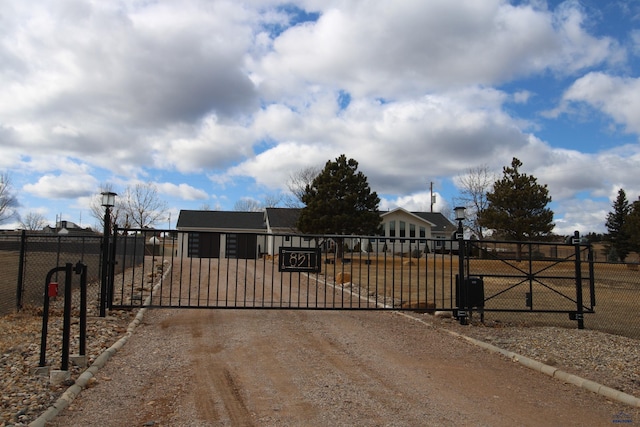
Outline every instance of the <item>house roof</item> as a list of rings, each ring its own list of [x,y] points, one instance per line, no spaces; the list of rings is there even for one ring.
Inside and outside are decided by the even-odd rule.
[[[381,216],[383,219],[388,216],[392,214],[397,213],[399,212],[404,214],[407,216],[411,216],[416,217],[416,220],[421,221],[423,221],[429,223],[429,224],[432,229],[434,228],[436,224],[434,224],[429,221],[425,218],[419,216],[412,212],[410,212],[400,207],[398,207],[386,212],[381,213]]]
[[[263,212],[221,211],[207,211],[181,210],[177,223],[177,228],[220,229],[266,230]]]
[[[209,229],[226,230],[235,229],[265,231],[267,224],[273,229],[295,229],[301,210],[297,208],[266,208],[265,212],[217,211],[181,210],[176,227],[180,229],[199,229],[204,230]],[[409,215],[412,215],[431,224],[431,232],[453,232],[457,228],[440,212],[409,212],[401,208],[397,208],[390,212],[382,213],[382,217],[394,211],[402,211]]]
[[[438,212],[413,212],[411,213],[435,225],[436,226],[431,228],[433,232],[442,232],[455,231],[456,226],[449,221],[442,213]]]
[[[295,208],[266,208],[265,216],[268,223],[271,228],[288,228],[292,229],[295,228],[301,211],[301,209]]]

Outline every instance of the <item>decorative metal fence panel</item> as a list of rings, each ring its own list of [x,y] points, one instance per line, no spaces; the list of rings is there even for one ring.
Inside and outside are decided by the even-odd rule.
[[[579,240],[574,244],[560,244],[554,243],[493,241],[489,243],[474,241],[466,242],[468,254],[465,258],[467,265],[467,276],[481,278],[484,286],[483,311],[535,312],[540,313],[567,313],[577,320],[585,313],[593,313],[595,305],[595,289],[594,284],[593,257],[590,245],[580,244]]]
[[[130,230],[124,233],[133,245],[137,239],[153,243],[146,251],[152,262],[134,266],[125,259],[116,261],[127,268],[142,269],[140,275],[147,278],[144,283],[113,282],[111,307],[231,308],[337,309],[449,311],[458,316],[461,308],[483,311],[566,313],[581,321],[584,314],[593,312],[595,301],[589,245],[493,242],[492,247],[471,241],[465,241],[462,255],[458,251],[459,241],[367,236],[314,235],[182,232]],[[460,300],[463,287],[483,283],[482,293],[472,292],[474,301]],[[462,259],[465,278],[475,279],[458,286],[459,266]],[[161,281],[155,280],[158,267],[164,273]],[[123,256],[128,253],[125,245]]]
[[[128,230],[131,245],[137,240],[153,242],[146,250],[148,262],[134,266],[125,259],[116,260],[127,268],[142,269],[137,276],[145,277],[145,283],[114,282],[112,292],[112,308],[134,307],[237,308],[342,309],[438,309],[451,310],[453,301],[451,269],[455,262],[452,252],[432,253],[431,247],[441,247],[442,241],[422,239],[388,239],[366,236],[309,236],[282,234],[151,232],[140,230]],[[293,264],[301,262],[303,256],[308,257],[312,252],[312,266],[293,268]],[[159,284],[153,280],[158,268],[171,271]]]

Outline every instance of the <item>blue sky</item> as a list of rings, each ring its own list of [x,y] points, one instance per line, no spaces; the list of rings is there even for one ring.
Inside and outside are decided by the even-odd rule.
[[[605,231],[604,222],[619,188],[624,188],[630,201],[640,197],[640,62],[640,1],[501,1],[497,0],[361,1],[231,1],[187,0],[179,2],[138,0],[105,2],[48,0],[36,2],[4,0],[0,24],[0,170],[9,174],[20,205],[19,214],[41,213],[53,224],[58,217],[87,226],[98,224],[89,209],[102,184],[109,184],[118,193],[137,183],[153,183],[171,210],[161,227],[174,226],[180,209],[233,209],[237,201],[246,198],[261,202],[274,195],[287,196],[289,175],[310,166],[319,167],[343,153],[355,159],[382,200],[381,209],[429,210],[430,182],[436,194],[435,210],[449,212],[459,191],[455,183],[471,168],[485,165],[499,175],[515,156],[523,162],[522,170],[549,186],[557,233]],[[0,225],[3,229],[18,226],[11,222]]]

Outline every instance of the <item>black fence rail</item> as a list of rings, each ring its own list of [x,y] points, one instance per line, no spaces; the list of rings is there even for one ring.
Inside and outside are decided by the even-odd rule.
[[[468,311],[497,312],[564,313],[583,326],[584,314],[594,313],[595,297],[593,265],[590,246],[579,242],[564,244],[493,242],[491,248],[472,241],[447,241],[444,245],[442,239],[388,238],[364,236],[222,233],[128,230],[120,234],[128,237],[119,264],[132,268],[152,269],[140,273],[151,278],[158,265],[172,269],[171,274],[153,286],[114,281],[111,291],[111,307],[224,308],[353,309],[380,310],[451,311],[454,315],[464,317]],[[145,252],[152,261],[138,266],[127,261],[127,254],[134,252],[138,240],[154,243]],[[466,281],[458,281],[461,271]]]
[[[285,234],[207,233],[128,230],[128,243],[117,262],[129,268],[140,268],[142,277],[152,277],[158,265],[168,265],[173,272],[162,281],[161,286],[152,287],[114,281],[112,291],[112,307],[117,308],[147,306],[152,307],[197,308],[279,308],[302,309],[452,309],[454,298],[451,279],[452,253],[432,254],[430,248],[442,243],[424,239],[383,239],[364,236],[306,236]],[[133,266],[127,256],[135,250],[137,240],[154,243],[146,246],[145,254],[151,262]]]
[[[477,241],[466,242],[468,254],[465,258],[467,275],[481,278],[484,289],[483,311],[568,313],[574,319],[585,313],[593,313],[595,305],[595,293],[592,249],[590,245],[578,243],[561,246],[555,243],[525,242],[520,243],[491,241],[492,250],[487,250],[487,245]]]
[[[116,238],[114,272],[127,272],[113,280],[108,301],[115,308],[133,308],[145,305],[161,307],[279,308],[360,309],[401,309],[427,311],[454,311],[459,305],[456,286],[459,269],[457,243],[422,239],[337,236],[256,235],[177,232],[173,230],[119,230]],[[464,269],[466,278],[482,278],[482,307],[474,306],[474,310],[482,313],[485,321],[536,326],[558,326],[575,327],[576,322],[568,317],[577,313],[575,245],[532,243],[519,248],[512,242],[465,242]],[[50,268],[80,261],[87,265],[89,301],[99,299],[102,236],[46,236],[38,233],[0,232],[0,257],[3,262],[0,272],[0,315],[14,312],[22,306],[42,306],[42,280]],[[580,251],[584,323],[586,328],[640,339],[640,274],[637,263],[588,262],[588,246],[582,244]],[[320,271],[294,271],[280,266],[280,248],[320,249]],[[595,259],[606,259],[602,254],[593,254]],[[159,271],[165,276],[158,286]]]
[[[581,290],[585,328],[640,339],[640,274],[637,263],[611,263],[590,261],[596,258],[607,259],[603,254],[597,254],[590,245],[578,245],[579,253],[575,253],[576,245],[548,243],[526,243],[519,246],[513,242],[469,242],[468,275],[482,277],[484,286],[484,319],[488,322],[500,322],[504,324],[520,324],[534,326],[575,326],[574,316],[578,313],[577,292]],[[581,269],[576,273],[576,255]],[[570,314],[559,316],[557,312]]]

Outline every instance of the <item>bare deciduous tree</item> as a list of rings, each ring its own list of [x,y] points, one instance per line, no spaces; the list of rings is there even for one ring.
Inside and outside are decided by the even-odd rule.
[[[322,169],[314,166],[309,166],[293,172],[289,177],[289,180],[287,184],[289,190],[293,197],[291,197],[284,202],[288,207],[297,208],[303,207],[304,205],[302,198],[305,193],[306,188],[312,184],[314,179],[319,175]]]
[[[488,206],[487,194],[492,188],[494,183],[499,176],[486,165],[482,165],[470,168],[457,177],[457,185],[460,190],[460,196],[454,199],[455,203],[466,208],[466,226],[475,234],[478,239],[483,240],[486,230],[479,224],[478,217],[478,213],[484,211]]]
[[[0,175],[0,223],[6,222],[10,220],[18,217],[17,209],[18,205],[18,202],[12,188],[10,175],[6,172],[2,172]]]
[[[264,208],[260,202],[254,199],[248,198],[243,198],[235,202],[234,207],[234,211],[249,212],[259,212],[264,210]]]
[[[111,209],[111,223],[115,226],[126,228],[134,227],[145,228],[153,227],[157,223],[166,219],[168,208],[166,202],[160,199],[156,185],[149,182],[147,183],[140,183],[133,186],[128,186],[123,193],[118,195],[115,200],[115,205]],[[99,191],[94,197],[91,203],[90,209],[93,217],[97,219],[102,229],[104,226],[104,221],[105,207],[102,206],[101,193],[106,192],[115,192],[112,184],[101,184]]]
[[[33,231],[37,230],[41,230],[47,225],[47,221],[45,217],[41,214],[36,212],[30,212],[24,215],[20,221],[20,228],[26,230]]]
[[[160,221],[166,219],[168,207],[167,203],[159,198],[157,186],[150,182],[142,183],[127,187],[124,194],[120,199],[119,208],[120,206],[120,215],[124,214],[126,218],[126,222],[130,222],[134,226],[141,228],[150,228]]]
[[[284,197],[281,193],[269,193],[264,196],[263,203],[263,207],[266,208],[271,208],[276,207],[283,201]]]

